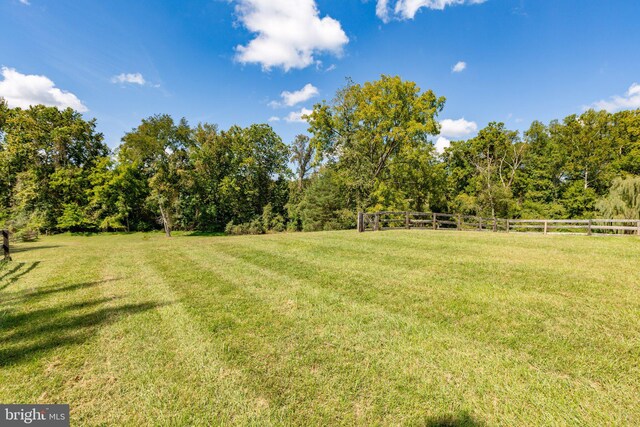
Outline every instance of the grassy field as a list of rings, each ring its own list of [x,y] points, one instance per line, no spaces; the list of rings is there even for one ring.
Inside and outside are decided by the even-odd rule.
[[[449,425],[640,425],[640,239],[412,231],[391,231],[379,233],[338,232],[231,237],[178,236],[170,239],[154,234],[45,237],[35,243],[17,245],[13,260],[0,270],[0,403],[70,403],[73,425]]]

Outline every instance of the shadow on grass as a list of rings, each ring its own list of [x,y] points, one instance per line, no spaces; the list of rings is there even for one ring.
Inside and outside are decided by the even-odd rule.
[[[60,248],[60,245],[40,245],[27,243],[23,243],[15,246],[12,245],[10,250],[11,254],[19,253],[36,250],[45,249],[51,249]]]
[[[440,416],[436,417],[426,420],[425,427],[482,427],[486,425],[486,424],[480,421],[474,419],[471,415],[466,412],[461,412],[461,413],[452,415]]]
[[[71,304],[54,306],[35,310],[16,313],[0,313],[0,367],[14,365],[41,355],[55,349],[84,343],[96,334],[100,327],[116,322],[123,317],[138,314],[165,305],[151,302],[132,304],[112,304],[118,300],[114,298],[102,298]]]
[[[87,231],[85,232],[70,232],[65,234],[76,237],[88,237],[105,235],[110,236],[127,235],[131,235],[147,231]],[[160,229],[155,231],[161,231]]]
[[[195,231],[185,234],[186,237],[218,237],[225,236],[227,235],[223,232],[206,232]]]
[[[7,266],[5,267],[8,269],[0,274],[0,280],[2,280],[6,277],[8,277],[15,273],[25,265],[26,264],[21,262],[13,263],[3,262],[0,264],[3,267]]]
[[[32,263],[18,262],[13,266],[9,267],[9,270],[5,272],[0,275],[0,281],[8,281],[5,284],[0,286],[0,291],[3,290],[12,284],[25,275],[29,273],[35,269],[40,263],[40,260]]]
[[[0,303],[9,302],[23,302],[55,294],[66,292],[71,292],[82,289],[85,289],[97,286],[110,282],[119,280],[117,277],[112,279],[107,279],[91,282],[85,282],[68,285],[53,285],[40,287],[29,290],[25,290],[2,294],[4,295],[0,299]]]

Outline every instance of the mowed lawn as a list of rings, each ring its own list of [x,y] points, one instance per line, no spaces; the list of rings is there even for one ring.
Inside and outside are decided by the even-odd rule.
[[[43,237],[39,242],[17,244],[13,260],[0,270],[0,403],[70,403],[73,425],[488,425],[640,425],[640,238],[553,236],[461,232],[395,231],[359,234],[353,231],[230,237],[175,236],[169,240],[158,234]]]

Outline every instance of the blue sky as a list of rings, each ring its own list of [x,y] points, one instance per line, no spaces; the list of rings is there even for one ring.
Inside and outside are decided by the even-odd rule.
[[[70,105],[85,111],[85,117],[95,117],[108,145],[116,148],[123,134],[151,114],[164,113],[187,118],[192,125],[204,120],[223,127],[269,122],[287,143],[306,129],[305,123],[285,120],[320,100],[332,98],[347,76],[358,82],[376,79],[382,74],[399,75],[448,99],[441,117],[447,139],[467,137],[491,121],[504,121],[511,129],[526,129],[533,119],[547,121],[583,111],[587,105],[615,110],[640,107],[640,61],[640,0],[249,0],[101,1],[41,0],[0,0],[0,94],[17,106],[41,101],[53,105]]]

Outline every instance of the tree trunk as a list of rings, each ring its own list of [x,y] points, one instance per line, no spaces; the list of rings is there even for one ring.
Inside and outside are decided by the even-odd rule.
[[[167,214],[163,208],[161,203],[160,202],[159,206],[164,229],[165,232],[167,237],[171,237],[171,232]]]
[[[585,190],[588,189],[588,170],[585,170],[584,177],[584,188]]]

